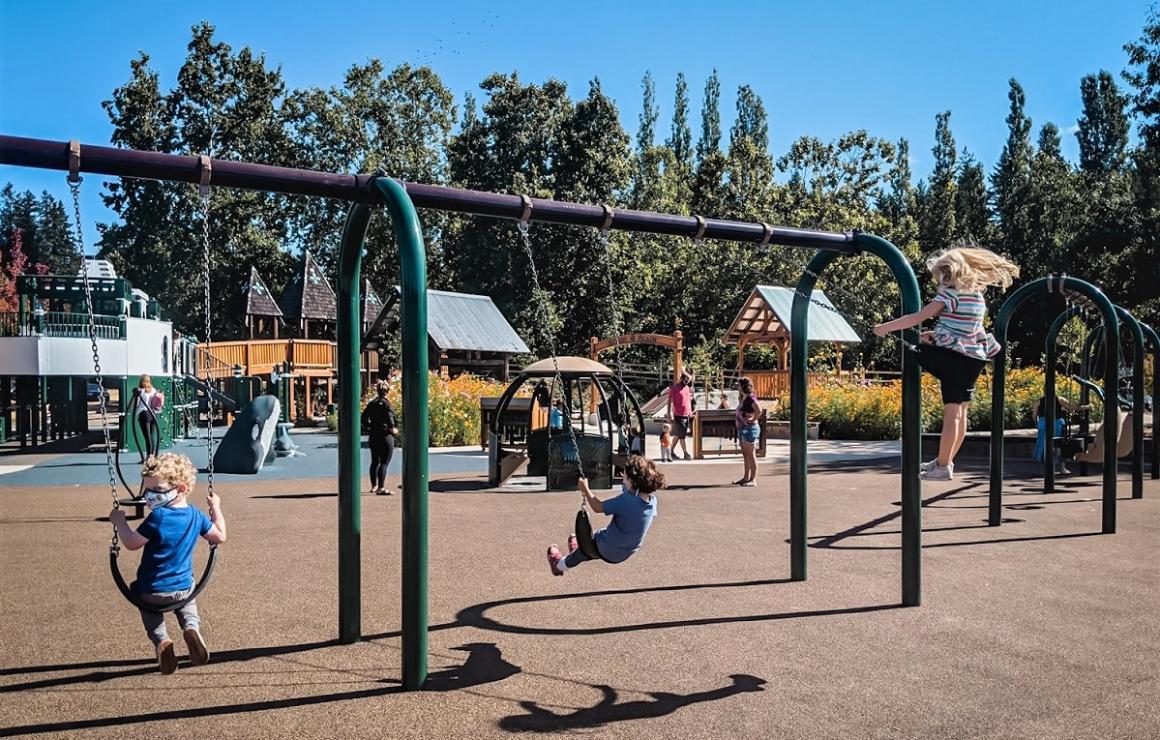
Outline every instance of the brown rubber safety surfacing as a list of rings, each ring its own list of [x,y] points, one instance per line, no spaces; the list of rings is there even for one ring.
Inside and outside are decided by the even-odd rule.
[[[1032,478],[1007,481],[1003,527],[986,527],[986,472],[956,470],[956,481],[924,484],[923,607],[900,608],[898,475],[888,466],[814,469],[810,476],[810,581],[788,583],[788,481],[783,468],[762,465],[758,488],[730,487],[741,465],[665,465],[672,489],[660,493],[657,519],[643,549],[625,564],[586,563],[563,577],[551,577],[543,552],[551,541],[564,545],[578,504],[578,494],[490,493],[452,476],[430,495],[430,691],[400,692],[400,497],[362,496],[363,642],[337,645],[336,484],[325,480],[262,481],[220,487],[230,533],[213,580],[199,600],[211,662],[191,668],[176,623],[168,620],[182,662],[176,675],[160,676],[136,612],[118,596],[107,571],[107,489],[0,488],[0,735],[109,737],[156,732],[229,738],[381,737],[472,738],[575,733],[599,737],[759,738],[774,737],[1155,737],[1160,731],[1154,700],[1160,681],[1160,483],[1147,480],[1144,501],[1130,500],[1127,476],[1120,475],[1118,534],[1101,536],[1099,478],[1065,479],[1056,494],[1043,495]],[[124,553],[122,567],[130,580],[138,554]]]

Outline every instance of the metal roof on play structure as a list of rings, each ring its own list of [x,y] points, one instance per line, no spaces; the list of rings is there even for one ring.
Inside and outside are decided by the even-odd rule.
[[[435,290],[428,290],[428,332],[431,339],[441,350],[477,351],[513,354],[529,354],[530,350],[488,296]],[[378,331],[380,327],[392,332],[397,331],[399,302],[399,291],[396,286],[391,291],[371,332]]]
[[[768,338],[780,335],[788,338],[795,290],[786,287],[758,285],[749,296],[722,341],[726,344],[736,344],[741,337],[747,335],[758,335]],[[811,342],[861,343],[860,337],[845,319],[833,310],[828,310],[815,305],[808,311],[808,337]],[[813,299],[833,308],[832,303],[822,290],[813,290]]]

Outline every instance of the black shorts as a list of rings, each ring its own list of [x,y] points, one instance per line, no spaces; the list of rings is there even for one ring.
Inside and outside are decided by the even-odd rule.
[[[940,381],[942,400],[944,404],[966,403],[972,401],[977,379],[988,362],[984,360],[973,358],[944,347],[923,345],[917,353],[917,359],[920,366]]]
[[[672,429],[672,437],[675,439],[684,439],[689,435],[691,417],[685,416],[675,416],[673,420]]]

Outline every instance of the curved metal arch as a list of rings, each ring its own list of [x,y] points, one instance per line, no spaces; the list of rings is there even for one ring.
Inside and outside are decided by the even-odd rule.
[[[808,323],[809,299],[817,280],[838,254],[820,250],[813,257],[798,282],[791,313],[791,453],[790,468],[791,580],[806,580],[808,543],[807,524],[808,487],[807,480],[807,397]],[[918,478],[921,435],[921,391],[919,367],[904,349],[902,367],[902,479],[901,483],[902,545],[901,568],[902,604],[915,607],[921,603],[921,491]],[[904,314],[919,310],[921,301],[918,283],[910,263],[899,249],[888,241],[873,235],[854,233],[853,240],[858,252],[866,251],[882,259],[891,270],[899,286]],[[912,344],[917,343],[917,333],[908,329],[905,340]]]
[[[1108,337],[1108,348],[1104,377],[1105,391],[1109,398],[1114,398],[1118,378],[1119,320],[1114,306],[1102,291],[1087,281],[1064,275],[1048,275],[1025,284],[1011,294],[1003,303],[993,327],[993,332],[1002,349],[994,359],[992,402],[991,459],[988,522],[989,526],[1000,526],[1002,514],[1002,493],[1004,464],[1005,392],[1008,326],[1021,305],[1033,296],[1073,291],[1088,297],[1099,311]],[[1116,470],[1115,441],[1117,414],[1115,404],[1105,404],[1104,413],[1105,448],[1104,454],[1102,518],[1102,532],[1107,533],[1116,532]]]

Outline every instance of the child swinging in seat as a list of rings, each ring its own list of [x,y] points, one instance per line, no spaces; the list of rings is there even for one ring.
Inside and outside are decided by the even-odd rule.
[[[129,527],[123,511],[116,508],[109,514],[121,542],[129,551],[144,548],[133,589],[145,603],[162,606],[183,601],[194,587],[192,556],[199,535],[213,545],[226,541],[226,526],[219,497],[213,493],[207,496],[209,516],[187,503],[186,498],[192,492],[196,479],[196,469],[188,457],[171,452],[146,459],[142,472],[142,486],[150,514],[135,532]],[[178,667],[173,641],[168,636],[163,613],[141,610],[140,614],[148,636],[154,645],[161,674],[172,674]],[[200,632],[200,619],[196,598],[176,611],[192,665],[203,665],[209,661],[209,651]]]
[[[620,494],[604,501],[593,495],[586,478],[579,478],[579,488],[591,511],[613,516],[607,527],[594,533],[593,540],[602,559],[610,563],[624,562],[639,549],[656,514],[657,500],[655,492],[666,487],[665,477],[651,460],[639,455],[632,455],[626,463]],[[551,544],[546,552],[552,575],[561,576],[568,570],[591,558],[580,549],[576,534],[571,534],[568,541],[569,554],[564,557],[556,544]]]
[[[990,286],[1008,288],[1019,275],[1019,267],[987,249],[957,247],[931,255],[926,264],[939,287],[936,297],[921,310],[874,327],[874,333],[879,336],[921,325],[926,320],[938,318],[933,330],[921,332],[920,339],[923,345],[917,355],[918,364],[940,381],[944,412],[938,457],[923,464],[921,478],[929,480],[952,480],[955,457],[965,437],[969,405],[973,398],[975,383],[985,365],[1002,349],[995,337],[983,328],[986,306],[983,290]]]

